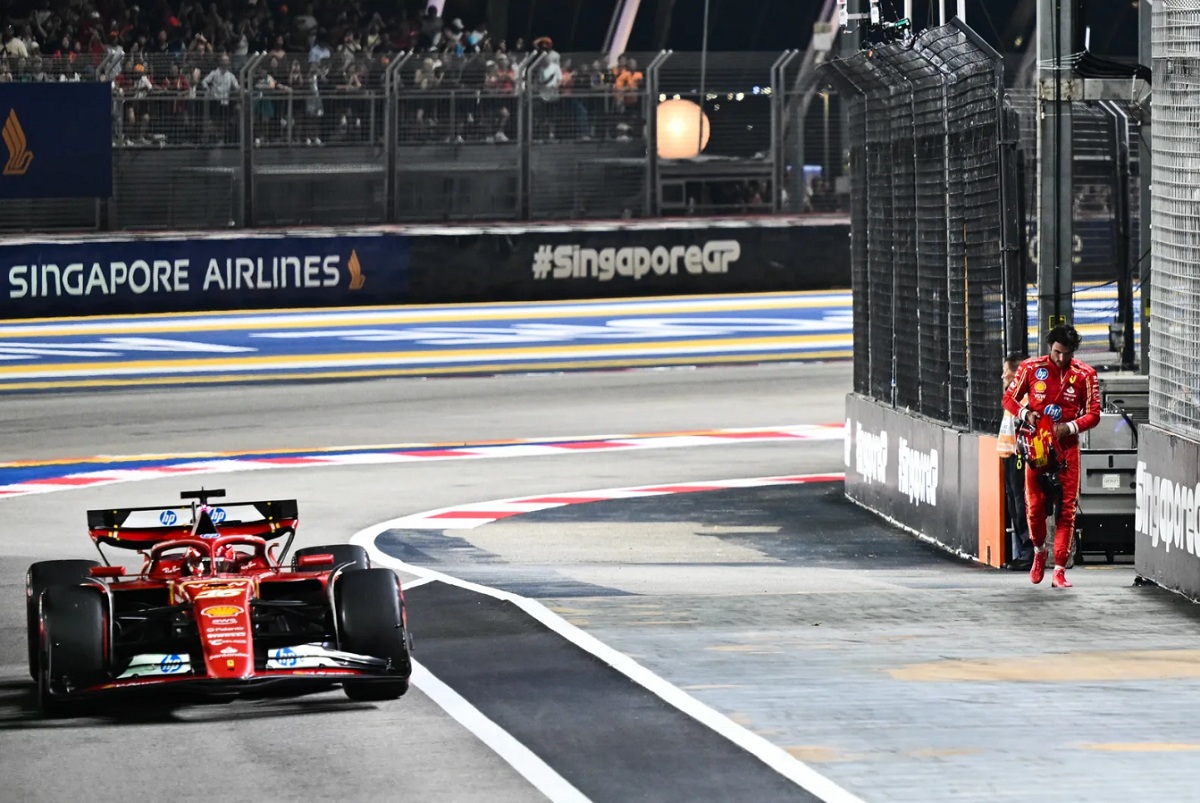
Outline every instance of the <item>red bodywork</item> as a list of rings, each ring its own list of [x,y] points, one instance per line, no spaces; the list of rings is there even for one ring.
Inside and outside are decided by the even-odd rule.
[[[339,642],[336,582],[349,565],[337,565],[332,554],[309,554],[286,566],[281,563],[298,526],[294,500],[175,508],[135,508],[89,511],[89,533],[95,544],[137,550],[143,562],[136,574],[110,564],[93,568],[86,584],[105,596],[109,631],[104,640],[108,663],[107,676],[87,685],[59,690],[58,694],[74,696],[138,687],[189,684],[202,693],[228,693],[269,684],[292,683],[327,684],[348,679],[406,681],[412,670],[405,653],[402,666],[398,659],[346,652]],[[405,635],[403,596],[396,581]],[[287,537],[282,551],[274,540]]]

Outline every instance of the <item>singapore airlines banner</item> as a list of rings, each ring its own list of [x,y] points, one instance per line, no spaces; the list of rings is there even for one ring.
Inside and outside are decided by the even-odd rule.
[[[0,318],[374,305],[537,301],[640,296],[849,288],[849,230],[845,223],[791,225],[785,220],[724,221],[686,220],[515,226],[388,226],[357,229],[149,234],[118,237],[105,235],[33,236],[0,240]]]
[[[243,236],[59,242],[8,241],[0,246],[0,318],[150,313],[293,307],[357,306],[408,302],[408,239],[395,236]]]
[[[84,83],[9,83],[0,83],[0,199],[36,198],[109,198],[112,194],[112,105],[110,84],[98,82]]]

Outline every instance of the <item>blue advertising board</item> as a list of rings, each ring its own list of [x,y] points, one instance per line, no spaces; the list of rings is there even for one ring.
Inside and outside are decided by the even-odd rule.
[[[408,302],[408,238],[403,235],[368,236],[246,236],[68,242],[11,241],[0,246],[0,318],[172,312],[180,311],[399,304]]]
[[[20,83],[8,82],[0,85],[0,198],[50,198],[54,197],[109,198],[112,194],[112,105],[110,83]]]

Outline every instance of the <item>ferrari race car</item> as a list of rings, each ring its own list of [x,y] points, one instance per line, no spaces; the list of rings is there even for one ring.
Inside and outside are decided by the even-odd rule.
[[[211,504],[224,490],[183,491],[182,506],[88,510],[89,533],[103,560],[56,560],[33,563],[26,577],[29,669],[43,710],[62,713],[77,702],[123,691],[161,689],[225,698],[255,693],[302,692],[340,685],[348,698],[360,701],[394,700],[408,691],[411,642],[400,581],[390,569],[372,568],[364,548],[345,544],[299,549],[284,566],[298,523],[296,500]],[[135,551],[143,557],[136,574],[109,562],[102,545]]]

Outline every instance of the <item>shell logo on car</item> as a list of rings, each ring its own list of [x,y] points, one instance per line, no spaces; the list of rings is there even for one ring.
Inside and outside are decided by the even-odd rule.
[[[218,605],[205,608],[200,612],[205,616],[213,618],[220,617],[232,617],[243,613],[244,609],[239,606],[229,605]]]

